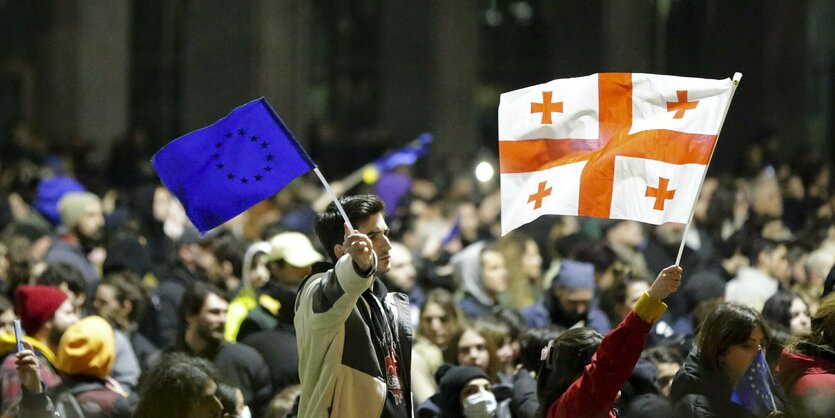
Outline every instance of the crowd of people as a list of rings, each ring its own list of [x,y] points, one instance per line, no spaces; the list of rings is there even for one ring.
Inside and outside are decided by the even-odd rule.
[[[409,165],[399,166],[370,183],[332,182],[350,222],[346,222],[315,177],[304,177],[224,225],[201,236],[189,222],[180,203],[157,180],[133,138],[116,147],[118,165],[88,182],[89,168],[30,146],[39,143],[20,129],[0,160],[0,416],[5,417],[384,417],[750,417],[756,416],[835,417],[835,198],[831,163],[806,159],[801,164],[764,148],[750,152],[743,169],[731,176],[707,176],[689,229],[680,224],[646,225],[634,221],[548,216],[500,237],[500,192],[495,184],[480,184],[464,171],[421,176]],[[734,400],[735,389],[761,353],[773,377],[767,411],[761,412]],[[13,322],[21,322],[24,348],[17,350]],[[123,154],[134,145],[136,161]],[[680,264],[675,258],[684,241]]]

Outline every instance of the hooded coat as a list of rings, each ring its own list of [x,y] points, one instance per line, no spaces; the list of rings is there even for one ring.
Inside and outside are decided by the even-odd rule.
[[[481,253],[486,245],[486,241],[479,241],[468,246],[452,257],[451,262],[453,266],[453,276],[463,293],[463,297],[460,302],[462,312],[466,318],[481,318],[491,316],[496,303],[484,286],[481,277]]]
[[[835,415],[835,351],[832,347],[818,345],[807,342],[799,342],[792,351],[784,350],[781,355],[777,368],[776,377],[788,393],[791,399],[795,400],[801,416],[816,417],[830,417]]]

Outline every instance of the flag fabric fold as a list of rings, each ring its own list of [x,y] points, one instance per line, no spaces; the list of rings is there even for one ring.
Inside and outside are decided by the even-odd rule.
[[[753,414],[759,417],[765,417],[773,411],[775,405],[771,386],[773,379],[762,349],[758,354],[754,360],[743,375],[739,382],[735,386],[731,396],[731,401],[746,408]]]
[[[503,234],[546,214],[568,215],[633,220],[655,224],[670,222],[687,223],[731,99],[734,83],[729,79],[717,80],[634,73],[602,73],[584,77],[562,79],[502,94],[499,109],[499,147]]]
[[[316,166],[264,98],[260,98],[235,109],[228,115],[209,126],[182,136],[170,142],[155,154],[151,161],[158,175],[169,190],[179,199],[192,223],[203,233],[231,219],[257,203],[273,195],[296,178],[312,170]]]

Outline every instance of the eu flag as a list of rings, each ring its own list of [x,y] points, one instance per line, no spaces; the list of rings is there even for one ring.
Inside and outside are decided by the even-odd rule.
[[[772,378],[769,367],[762,350],[760,350],[757,356],[751,364],[735,387],[731,397],[731,401],[744,407],[753,414],[759,417],[765,417],[774,410],[775,405],[771,386]]]
[[[182,203],[190,220],[203,233],[231,219],[257,203],[273,195],[297,177],[312,170],[316,166],[263,97],[234,109],[230,114],[211,125],[173,140],[154,155],[151,161],[160,178],[166,186]]]
[[[388,171],[400,165],[414,165],[418,158],[425,154],[428,150],[433,138],[431,134],[427,133],[422,133],[418,138],[405,146],[376,160],[372,163],[379,172],[383,172]]]

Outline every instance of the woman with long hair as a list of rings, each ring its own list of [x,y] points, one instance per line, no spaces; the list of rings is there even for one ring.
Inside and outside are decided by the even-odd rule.
[[[443,350],[447,348],[460,325],[462,316],[459,311],[453,295],[447,290],[439,288],[430,291],[420,309],[419,322],[412,351],[411,376],[412,390],[416,404],[421,403],[437,392],[438,386],[434,376],[436,371],[443,363]]]
[[[770,339],[770,331],[763,318],[757,311],[748,306],[735,303],[723,303],[709,313],[698,329],[694,349],[685,360],[672,383],[670,398],[674,405],[674,417],[738,417],[742,418],[755,416],[744,407],[730,400],[735,386],[761,351],[767,347]],[[774,388],[777,410],[784,410],[783,404],[779,398],[779,388]]]
[[[782,354],[777,369],[777,380],[782,383],[787,392],[798,408],[798,416],[814,418],[835,416],[835,293],[823,299],[812,321],[812,332],[801,338],[796,344],[790,345]]]

